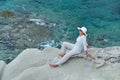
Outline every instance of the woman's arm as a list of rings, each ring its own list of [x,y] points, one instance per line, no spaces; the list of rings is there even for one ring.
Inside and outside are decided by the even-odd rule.
[[[87,44],[86,37],[83,37],[82,40],[83,46],[86,56],[91,58],[92,56],[91,55],[87,50],[87,48],[91,48],[93,46],[90,46]]]

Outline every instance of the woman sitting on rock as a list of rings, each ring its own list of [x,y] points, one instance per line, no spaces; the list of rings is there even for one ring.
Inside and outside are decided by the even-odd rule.
[[[84,51],[86,55],[86,56],[91,58],[91,54],[89,52],[88,54],[87,48],[91,47],[89,46],[88,45],[86,39],[87,33],[86,35],[87,29],[85,27],[79,28],[81,27],[76,28],[78,29],[80,34],[76,40],[76,43],[74,44],[66,42],[63,42],[61,49],[62,53],[58,55],[60,55],[62,57],[61,60],[60,59],[57,63],[53,64],[48,64],[52,67],[56,67],[62,64],[67,61],[70,57],[74,55],[79,54],[84,50]],[[72,49],[67,53],[65,53],[65,49],[67,48],[68,49]]]

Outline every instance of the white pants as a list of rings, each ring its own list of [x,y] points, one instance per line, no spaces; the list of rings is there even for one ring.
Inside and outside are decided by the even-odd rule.
[[[74,44],[66,42],[63,42],[61,49],[61,50],[64,54],[66,51],[65,52],[66,48],[71,49],[71,50],[62,57],[61,60],[60,60],[55,64],[60,65],[67,61],[72,55],[78,54],[80,53],[77,53],[73,50]]]

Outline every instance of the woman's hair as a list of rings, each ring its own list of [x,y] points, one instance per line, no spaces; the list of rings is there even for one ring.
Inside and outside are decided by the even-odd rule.
[[[84,35],[86,34],[81,30],[80,30],[83,34]]]

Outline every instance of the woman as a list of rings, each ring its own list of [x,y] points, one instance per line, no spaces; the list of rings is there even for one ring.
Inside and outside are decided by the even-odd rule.
[[[72,55],[79,54],[84,50],[84,51],[86,55],[86,56],[91,58],[91,54],[89,52],[88,54],[87,48],[91,47],[89,46],[88,45],[86,39],[87,33],[86,35],[87,30],[86,27],[81,27],[83,28],[78,27],[77,29],[79,30],[79,34],[80,34],[76,40],[76,43],[74,44],[66,42],[63,42],[61,49],[62,53],[58,55],[60,55],[62,57],[61,60],[60,59],[57,63],[53,64],[48,64],[52,67],[56,67],[62,64],[68,60]],[[71,49],[68,53],[65,53],[65,50],[66,48]]]

